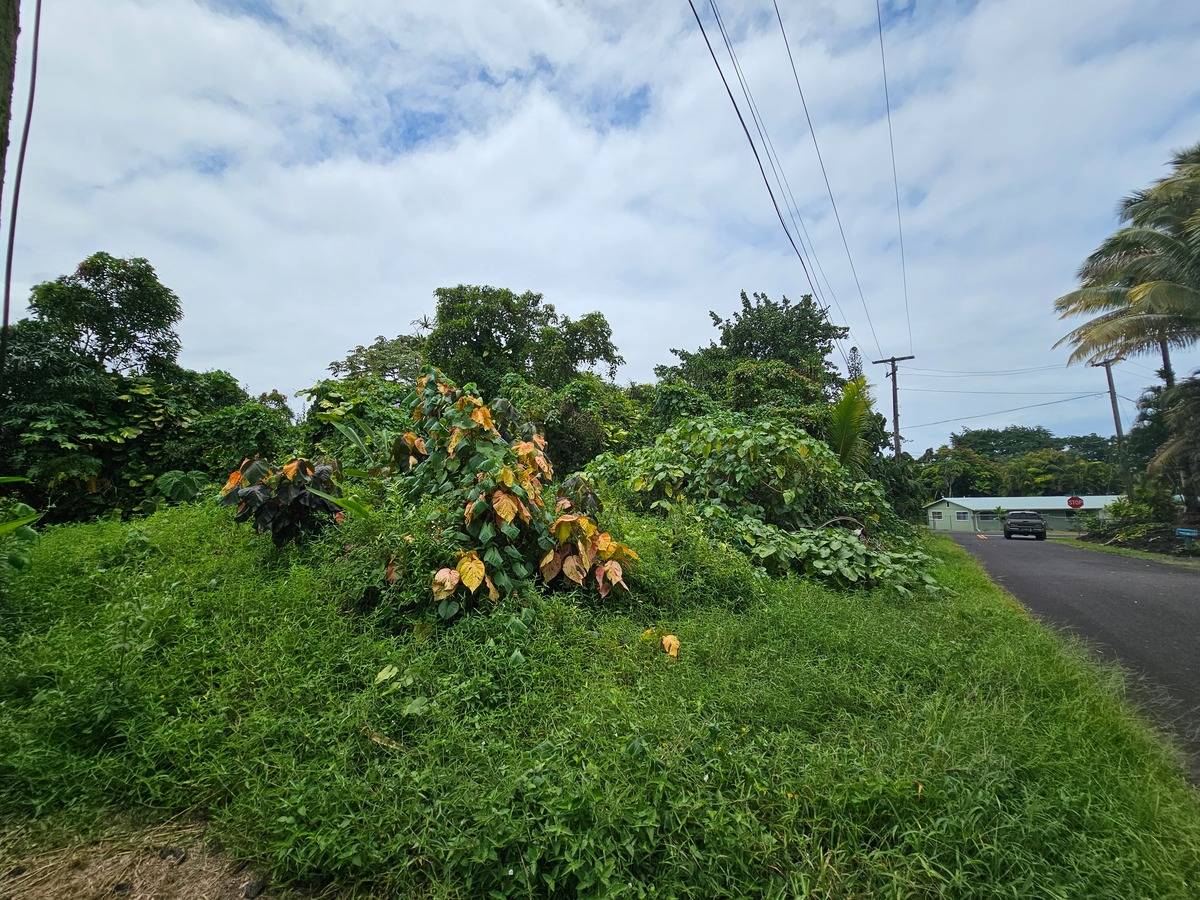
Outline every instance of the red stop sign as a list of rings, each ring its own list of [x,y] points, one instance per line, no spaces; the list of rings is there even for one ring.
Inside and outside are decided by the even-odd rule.
[[[1083,499],[1077,496],[1070,496],[1067,501],[1067,505],[1072,509],[1079,509],[1083,507],[1084,503]]]

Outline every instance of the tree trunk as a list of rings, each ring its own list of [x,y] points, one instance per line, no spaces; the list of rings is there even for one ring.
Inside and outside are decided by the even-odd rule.
[[[17,40],[19,32],[19,0],[0,0],[0,211],[3,207],[3,194],[6,156],[9,144],[9,128],[11,117],[17,46]]]
[[[1163,365],[1162,368],[1162,377],[1167,388],[1173,387],[1175,383],[1174,373],[1172,368],[1169,350],[1169,346],[1167,340],[1161,340],[1159,343]]]

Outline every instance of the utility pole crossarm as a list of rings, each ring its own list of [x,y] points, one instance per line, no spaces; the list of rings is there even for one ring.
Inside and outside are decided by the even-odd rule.
[[[1124,440],[1123,429],[1112,370],[1113,365],[1123,360],[1122,356],[1091,363],[1091,367],[1101,367],[1105,369],[1114,422],[1118,451]]]
[[[891,366],[887,376],[892,382],[893,413],[892,417],[893,431],[893,446],[895,458],[899,459],[901,454],[901,439],[899,426],[897,368],[897,362],[914,359],[915,355],[895,356],[872,361],[872,364],[886,364]]]

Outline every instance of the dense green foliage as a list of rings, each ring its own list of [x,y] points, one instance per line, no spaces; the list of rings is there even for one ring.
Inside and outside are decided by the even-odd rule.
[[[778,302],[757,291],[752,298],[742,291],[740,308],[727,318],[710,311],[713,324],[719,331],[719,341],[693,351],[671,349],[679,359],[678,365],[656,369],[659,379],[682,378],[715,398],[728,398],[734,369],[746,362],[773,362],[798,375],[786,397],[791,405],[810,402],[839,380],[828,359],[836,340],[846,337],[848,329],[832,324],[823,309],[807,294],[797,303],[786,297]]]
[[[557,390],[532,385],[516,374],[510,374],[502,381],[500,395],[511,403],[520,418],[545,436],[547,451],[555,468],[564,474],[580,470],[593,458],[606,451],[620,452],[648,441],[650,412],[625,390],[591,373],[584,373]]]
[[[1048,496],[1070,494],[1108,494],[1121,490],[1120,466],[1108,461],[1091,459],[1079,452],[1051,447],[1029,450],[1020,449],[1033,442],[1011,441],[1012,455],[998,455],[995,448],[1009,443],[972,440],[926,453],[921,459],[921,476],[931,500],[944,496]],[[1051,441],[1067,444],[1074,441],[1086,451],[1094,453],[1097,448],[1084,439],[1050,437]],[[980,450],[971,449],[972,444],[980,446]],[[1028,431],[1045,432],[1040,428]]]
[[[159,281],[145,259],[122,260],[98,253],[83,262],[75,274],[36,286],[30,300],[31,317],[13,327],[4,380],[0,387],[0,470],[24,475],[29,481],[20,494],[54,521],[85,518],[117,509],[127,511],[154,505],[161,496],[154,486],[159,475],[176,469],[222,475],[249,453],[278,453],[292,442],[287,409],[253,403],[229,373],[188,371],[174,362],[180,346],[174,327],[180,317],[179,299]]]
[[[611,377],[623,360],[612,343],[610,326],[601,312],[591,312],[575,320],[559,314],[551,304],[544,303],[542,295],[531,292],[520,294],[499,287],[459,285],[453,288],[439,288],[434,292],[437,300],[435,324],[425,341],[426,362],[444,371],[461,384],[474,383],[485,397],[496,396],[504,376],[513,372],[540,386],[556,390],[575,377],[581,367],[604,366]]]
[[[401,335],[391,339],[379,335],[372,344],[367,346],[360,345],[350,352],[345,359],[331,363],[328,368],[335,377],[344,379],[376,378],[408,385],[416,379],[425,365],[425,339],[416,335]]]
[[[643,581],[632,580],[629,606],[600,609],[563,595],[525,596],[504,617],[470,618],[446,631],[396,611],[404,596],[423,597],[440,548],[425,525],[425,508],[405,505],[345,524],[281,555],[265,537],[249,540],[222,509],[203,505],[168,509],[136,524],[112,522],[49,528],[34,550],[34,566],[0,608],[0,818],[14,824],[36,815],[74,830],[124,811],[154,820],[177,815],[202,816],[228,853],[252,860],[273,878],[399,896],[571,895],[748,896],[1187,896],[1200,876],[1200,806],[1174,760],[1126,708],[1116,674],[1099,670],[1015,608],[959,550],[938,544],[947,591],[938,600],[906,603],[755,576],[744,557],[715,547],[687,518],[621,515],[620,535],[643,552]],[[363,617],[347,616],[375,584],[398,597]],[[382,559],[392,549],[405,555],[394,584],[381,580]],[[668,630],[682,642],[677,660],[657,648]]]

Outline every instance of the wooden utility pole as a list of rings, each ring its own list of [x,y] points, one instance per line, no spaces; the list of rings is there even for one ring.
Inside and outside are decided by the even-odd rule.
[[[1115,429],[1118,451],[1122,448],[1124,437],[1114,380],[1111,367],[1116,363],[1121,361],[1122,357],[1118,357],[1090,364],[1094,367],[1101,367],[1105,369]]]
[[[899,425],[897,363],[901,361],[915,359],[913,355],[898,357],[894,356],[879,360],[871,361],[875,364],[890,364],[890,369],[888,376],[892,382],[892,395],[893,404],[892,416],[894,457],[899,460],[901,453],[901,439]]]

